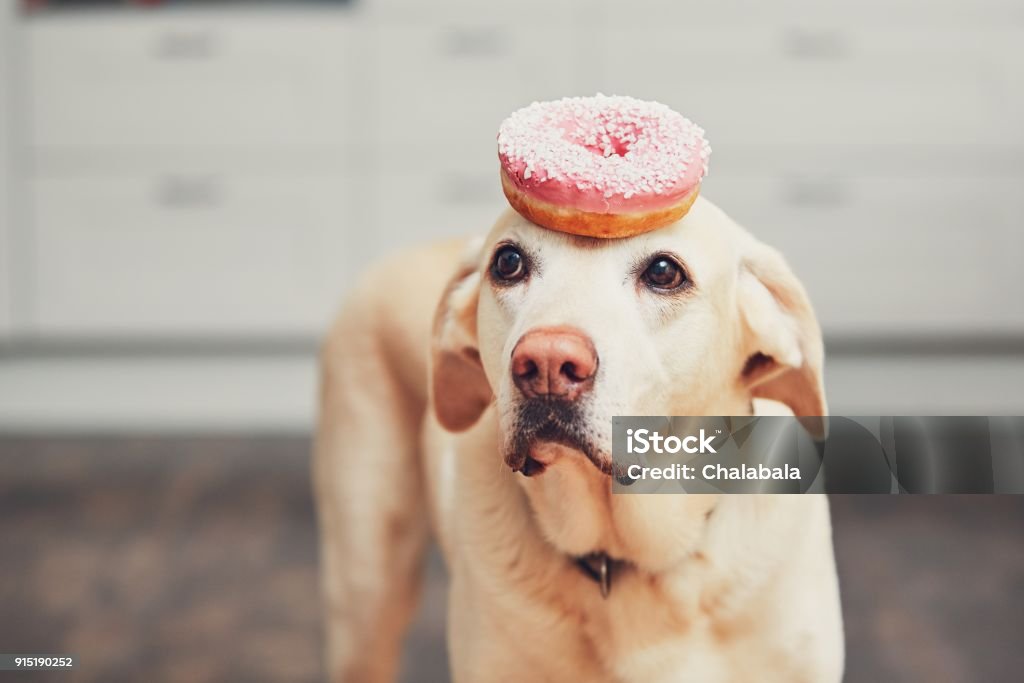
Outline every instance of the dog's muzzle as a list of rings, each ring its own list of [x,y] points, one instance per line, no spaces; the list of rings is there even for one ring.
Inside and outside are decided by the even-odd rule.
[[[581,405],[577,402],[549,399],[529,399],[520,405],[511,426],[511,436],[506,442],[505,461],[513,471],[522,472],[526,477],[544,472],[545,464],[531,456],[538,444],[557,444],[582,453],[600,469],[605,472],[592,431],[587,425]]]

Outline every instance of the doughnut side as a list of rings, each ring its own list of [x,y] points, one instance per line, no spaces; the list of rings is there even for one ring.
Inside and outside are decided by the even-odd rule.
[[[699,184],[676,204],[662,209],[641,212],[614,214],[588,212],[566,206],[559,206],[528,195],[516,187],[502,170],[501,177],[504,194],[513,208],[530,221],[547,228],[571,234],[604,239],[624,238],[658,229],[680,220],[689,210],[699,194]]]

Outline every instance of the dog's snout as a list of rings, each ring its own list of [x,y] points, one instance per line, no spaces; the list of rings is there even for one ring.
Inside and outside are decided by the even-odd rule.
[[[521,337],[512,351],[511,368],[514,383],[525,396],[532,398],[555,398],[567,400],[575,400],[592,386],[598,363],[596,351],[590,338],[577,329],[566,327],[547,327],[529,331]]]

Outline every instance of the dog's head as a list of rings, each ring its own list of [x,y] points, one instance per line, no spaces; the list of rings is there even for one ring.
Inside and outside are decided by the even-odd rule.
[[[496,402],[504,461],[513,469],[533,476],[564,456],[585,457],[606,474],[611,471],[611,423],[614,415],[749,415],[754,397],[784,402],[798,416],[826,415],[821,375],[823,354],[820,331],[805,292],[778,253],[757,241],[709,202],[700,199],[684,219],[669,227],[632,238],[607,240],[576,237],[537,227],[510,210],[501,218],[481,245],[475,246],[443,297],[435,322],[432,373],[433,402],[440,422],[453,432],[470,427],[492,401]]]

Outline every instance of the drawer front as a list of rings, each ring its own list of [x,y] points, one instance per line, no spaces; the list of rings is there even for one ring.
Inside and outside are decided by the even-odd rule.
[[[35,226],[33,330],[45,336],[272,333],[276,334],[317,333],[323,329],[352,273],[346,231],[353,228],[351,197],[356,191],[349,177],[233,177],[228,175],[170,172],[134,177],[37,177],[31,184]]]
[[[616,25],[678,26],[682,27],[694,25],[757,26],[776,21],[780,18],[799,18],[802,22],[825,21],[857,26],[901,26],[910,27],[933,26],[960,27],[972,25],[995,26],[1021,21],[1024,17],[1024,7],[1016,0],[861,0],[857,2],[809,0],[719,0],[715,2],[680,2],[676,0],[603,0],[605,15],[614,20]]]
[[[497,154],[495,140],[500,123],[513,111],[536,100],[553,99],[570,94],[575,69],[570,28],[523,28],[495,23],[463,23],[442,26],[418,27],[387,26],[380,29],[377,88],[379,93],[380,134],[385,145],[419,146],[436,145],[445,156],[459,157],[475,168],[491,167]]]
[[[572,21],[587,21],[589,17],[600,17],[600,12],[594,12],[592,0],[519,0],[515,2],[481,2],[477,0],[443,0],[427,3],[420,0],[366,0],[364,9],[371,20],[386,23],[410,23],[437,22],[439,17],[447,20],[457,18],[462,21],[475,21],[492,22],[504,25],[543,23],[537,20],[542,17],[545,22],[563,24]]]
[[[1024,145],[1024,80],[1017,59],[1008,59],[1024,39],[1022,29],[995,31],[926,31],[778,28],[684,30],[648,29],[613,29],[609,33],[606,89],[664,101],[706,127],[712,145],[961,145]]]
[[[501,191],[496,163],[474,171],[450,159],[434,167],[411,163],[388,163],[382,169],[376,192],[376,222],[378,229],[356,248],[366,260],[390,253],[401,247],[456,237],[485,235],[508,205]]]
[[[721,175],[708,183],[706,194],[761,239],[782,251],[806,286],[826,332],[855,335],[943,332],[967,333],[1024,332],[1024,273],[1019,266],[1020,253],[1024,253],[1024,235],[1019,228],[1023,207],[1019,178],[918,179],[910,178],[832,179],[781,179],[773,177],[728,177]]]
[[[229,21],[200,13],[119,16],[114,14],[60,16],[27,22],[33,142],[38,145],[205,145],[330,144],[360,141],[362,124],[356,83],[359,32],[342,22],[286,14],[278,21]]]

